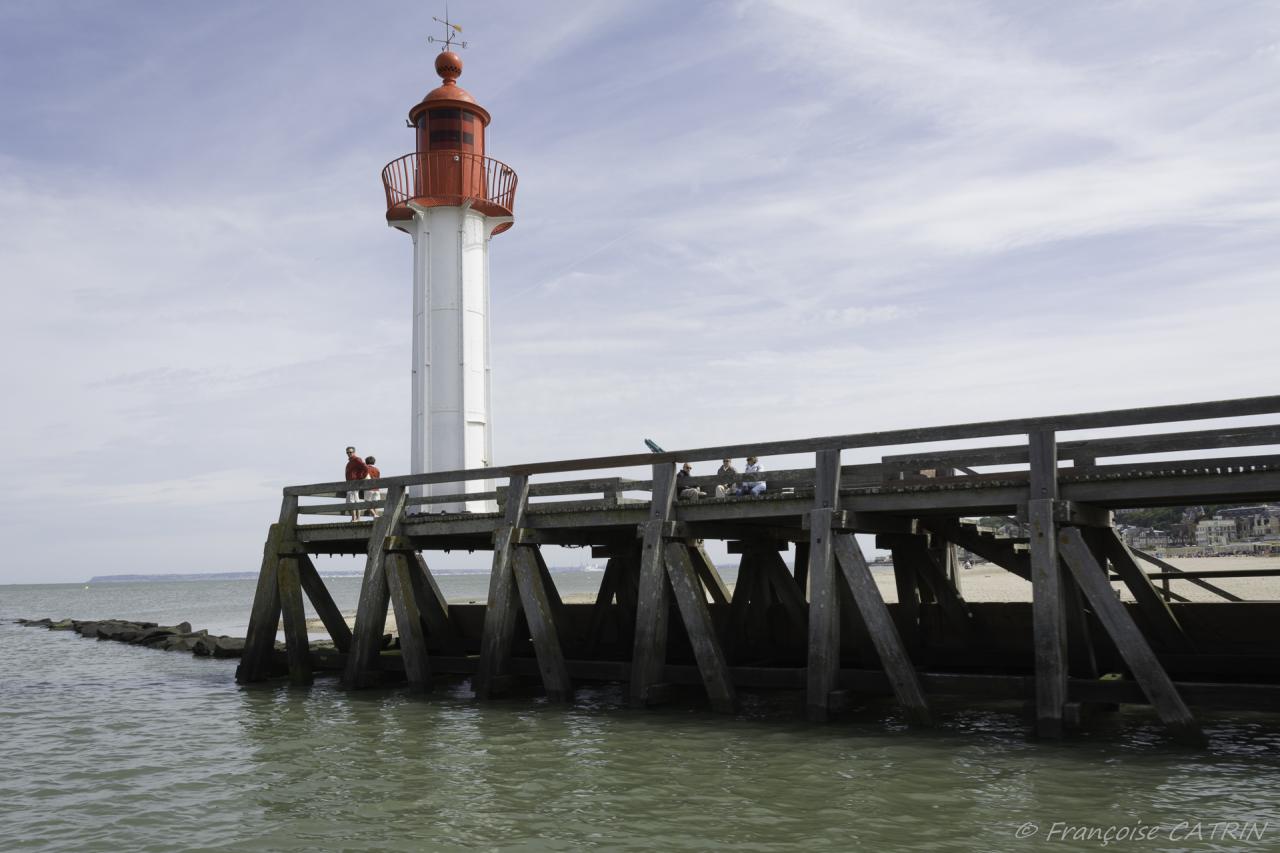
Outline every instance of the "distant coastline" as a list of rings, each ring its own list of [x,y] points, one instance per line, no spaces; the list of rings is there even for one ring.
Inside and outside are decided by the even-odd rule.
[[[256,580],[259,573],[255,571],[167,574],[120,574],[90,577],[85,583],[117,583],[140,582],[173,581],[245,580]],[[334,571],[320,573],[326,577],[362,577],[363,571]]]

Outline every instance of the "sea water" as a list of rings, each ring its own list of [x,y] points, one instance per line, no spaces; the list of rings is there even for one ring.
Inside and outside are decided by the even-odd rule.
[[[219,633],[243,635],[255,583],[244,580],[0,587],[0,849],[67,851],[251,850],[256,851],[577,850],[1280,850],[1280,719],[1269,715],[1228,714],[1205,717],[1208,749],[1183,748],[1166,741],[1158,722],[1142,708],[1117,714],[1098,730],[1057,744],[1030,739],[1022,705],[940,704],[935,730],[912,730],[889,702],[871,704],[827,725],[806,724],[796,693],[748,694],[737,717],[715,716],[693,697],[659,710],[630,710],[619,685],[582,686],[572,706],[551,705],[534,695],[487,703],[473,701],[466,679],[451,679],[426,698],[395,689],[347,692],[323,677],[310,689],[272,683],[242,687],[234,682],[235,661],[199,658],[11,624],[18,617],[122,618],[170,623],[186,620]],[[484,600],[485,575],[439,577],[450,600]],[[557,573],[557,586],[567,592],[590,592],[599,574]],[[329,580],[340,608],[353,610],[358,579]]]

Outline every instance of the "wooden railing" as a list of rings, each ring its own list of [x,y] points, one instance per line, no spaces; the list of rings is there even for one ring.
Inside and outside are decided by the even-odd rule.
[[[388,215],[405,210],[408,202],[415,201],[427,206],[438,205],[458,205],[469,202],[486,215],[513,216],[517,176],[511,167],[495,159],[459,151],[433,151],[408,154],[390,162],[384,169],[382,175],[386,197]]]
[[[636,453],[389,477],[359,482],[362,489],[489,481],[516,476],[561,475],[585,471],[613,471],[685,462],[704,463],[754,455],[760,458],[1024,435],[1028,443],[957,449],[934,449],[883,456],[878,463],[841,466],[842,488],[904,486],[923,471],[934,471],[932,478],[958,484],[988,477],[1027,482],[1035,443],[1052,447],[1055,460],[1072,462],[1072,467],[1056,467],[1058,480],[1159,470],[1167,468],[1246,470],[1280,463],[1280,454],[1098,465],[1101,458],[1186,453],[1213,449],[1280,446],[1280,424],[1240,426],[1058,442],[1055,437],[1062,432],[1280,414],[1280,395],[1212,402],[818,437],[814,438],[703,447],[659,453]],[[531,484],[530,497],[598,494],[606,504],[626,492],[648,492],[650,480],[612,476]],[[766,472],[759,477],[769,483],[770,492],[779,487],[813,487],[813,468]],[[332,498],[351,489],[350,483],[340,481],[285,487],[285,495]],[[410,499],[410,505],[497,498],[500,490]],[[711,474],[695,478],[694,484],[711,485],[723,479]],[[988,466],[1015,469],[984,473],[979,469]]]

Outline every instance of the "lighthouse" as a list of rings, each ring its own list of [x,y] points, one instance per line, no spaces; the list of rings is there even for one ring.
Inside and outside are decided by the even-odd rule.
[[[457,54],[447,49],[436,57],[435,69],[442,82],[409,110],[408,121],[415,134],[415,151],[390,162],[383,170],[388,224],[410,236],[413,247],[412,391],[410,471],[416,473],[483,468],[493,464],[491,419],[489,239],[511,227],[517,178],[512,168],[487,156],[485,135],[491,116],[457,81],[464,65]],[[492,480],[419,487],[419,497],[491,491]],[[432,510],[482,512],[493,508],[489,500],[434,504]]]

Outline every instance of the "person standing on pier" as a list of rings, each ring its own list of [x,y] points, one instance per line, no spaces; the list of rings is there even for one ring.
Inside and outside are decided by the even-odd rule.
[[[366,479],[379,479],[381,476],[380,470],[375,466],[376,458],[372,455],[364,458],[367,470]],[[378,501],[383,499],[385,490],[377,489],[366,490],[365,496],[365,500],[370,501]],[[381,513],[376,508],[371,510],[366,511],[370,517],[378,517]]]
[[[362,480],[368,475],[368,468],[363,459],[356,454],[356,449],[352,446],[347,446],[346,451],[348,461],[345,470],[345,478],[347,482]],[[358,490],[347,491],[346,504],[355,504],[363,500],[363,492]],[[359,521],[359,510],[351,510],[351,521]]]

